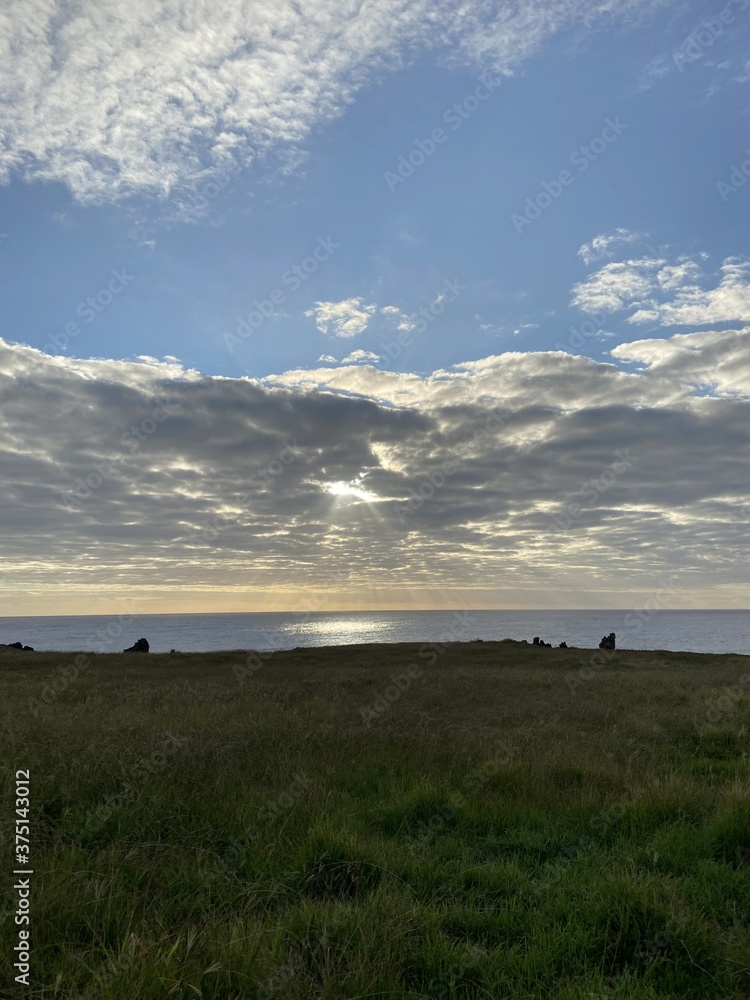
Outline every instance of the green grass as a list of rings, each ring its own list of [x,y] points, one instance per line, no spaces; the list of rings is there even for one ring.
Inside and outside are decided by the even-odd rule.
[[[537,649],[512,642],[451,644],[432,665],[417,645],[344,647],[277,653],[239,684],[232,667],[245,663],[245,654],[92,655],[62,679],[74,655],[0,652],[3,869],[0,975],[9,996],[128,1000],[371,998],[454,1000],[466,998],[745,1000],[750,994],[750,682],[750,657],[620,651],[584,682],[570,684],[593,651]],[[32,879],[32,988],[13,989],[12,796],[15,769],[31,769]]]

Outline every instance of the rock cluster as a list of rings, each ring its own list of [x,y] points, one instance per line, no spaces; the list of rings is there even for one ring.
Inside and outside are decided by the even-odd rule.
[[[615,633],[611,632],[608,636],[603,637],[599,645],[599,648],[602,649],[614,650],[616,648],[615,643]]]
[[[13,648],[26,651],[33,651],[33,647],[26,645],[24,645],[20,642],[15,642],[11,643],[0,643],[0,647]]]
[[[149,653],[149,645],[148,641],[144,638],[140,638],[135,642],[133,646],[123,650],[123,652],[138,652]]]
[[[532,641],[534,645],[547,648],[551,648],[551,643],[546,643],[538,637],[534,637]]]

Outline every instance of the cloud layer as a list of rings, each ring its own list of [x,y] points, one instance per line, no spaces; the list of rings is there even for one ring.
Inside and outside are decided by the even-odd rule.
[[[677,573],[679,589],[696,594],[696,604],[744,602],[750,504],[750,328],[634,342],[614,349],[612,365],[558,352],[503,354],[424,376],[381,371],[363,364],[288,373],[261,381],[202,376],[172,362],[51,359],[37,350],[0,341],[3,477],[0,488],[5,530],[2,542],[5,594],[25,593],[30,601],[57,590],[176,593],[195,587],[226,594],[235,591],[267,601],[269,595],[324,591],[328,586],[365,607],[373,590],[397,588],[418,598],[447,589],[488,593],[507,587],[553,606],[574,606],[581,591],[619,593],[629,607],[628,593],[655,591],[660,575]]]
[[[19,172],[26,180],[63,181],[82,203],[117,200],[140,191],[161,196],[196,183],[229,166],[245,166],[272,149],[298,149],[314,127],[341,114],[375,69],[395,68],[425,49],[440,49],[443,59],[486,66],[508,73],[565,24],[590,24],[611,11],[626,19],[654,7],[640,0],[543,0],[521,5],[491,0],[381,0],[219,0],[207,5],[179,0],[85,0],[63,5],[47,0],[6,0],[0,12],[0,182]]]

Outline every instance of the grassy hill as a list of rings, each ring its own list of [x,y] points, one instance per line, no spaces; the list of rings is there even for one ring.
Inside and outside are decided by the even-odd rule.
[[[246,653],[114,655],[0,652],[3,871],[0,976],[11,996],[128,1000],[201,997],[234,1000],[481,998],[588,1000],[595,998],[747,998],[750,993],[750,657],[675,653],[542,649],[508,641],[438,645],[368,645],[297,650],[261,657]],[[16,769],[30,770],[31,880],[31,988],[14,987],[13,797]]]

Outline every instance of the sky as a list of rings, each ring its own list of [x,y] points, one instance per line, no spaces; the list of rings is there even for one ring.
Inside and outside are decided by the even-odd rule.
[[[130,0],[6,0],[0,12],[0,394],[2,614],[11,615],[426,608],[746,608],[750,512],[750,0],[711,4],[662,0],[372,0],[365,4],[340,0]]]

